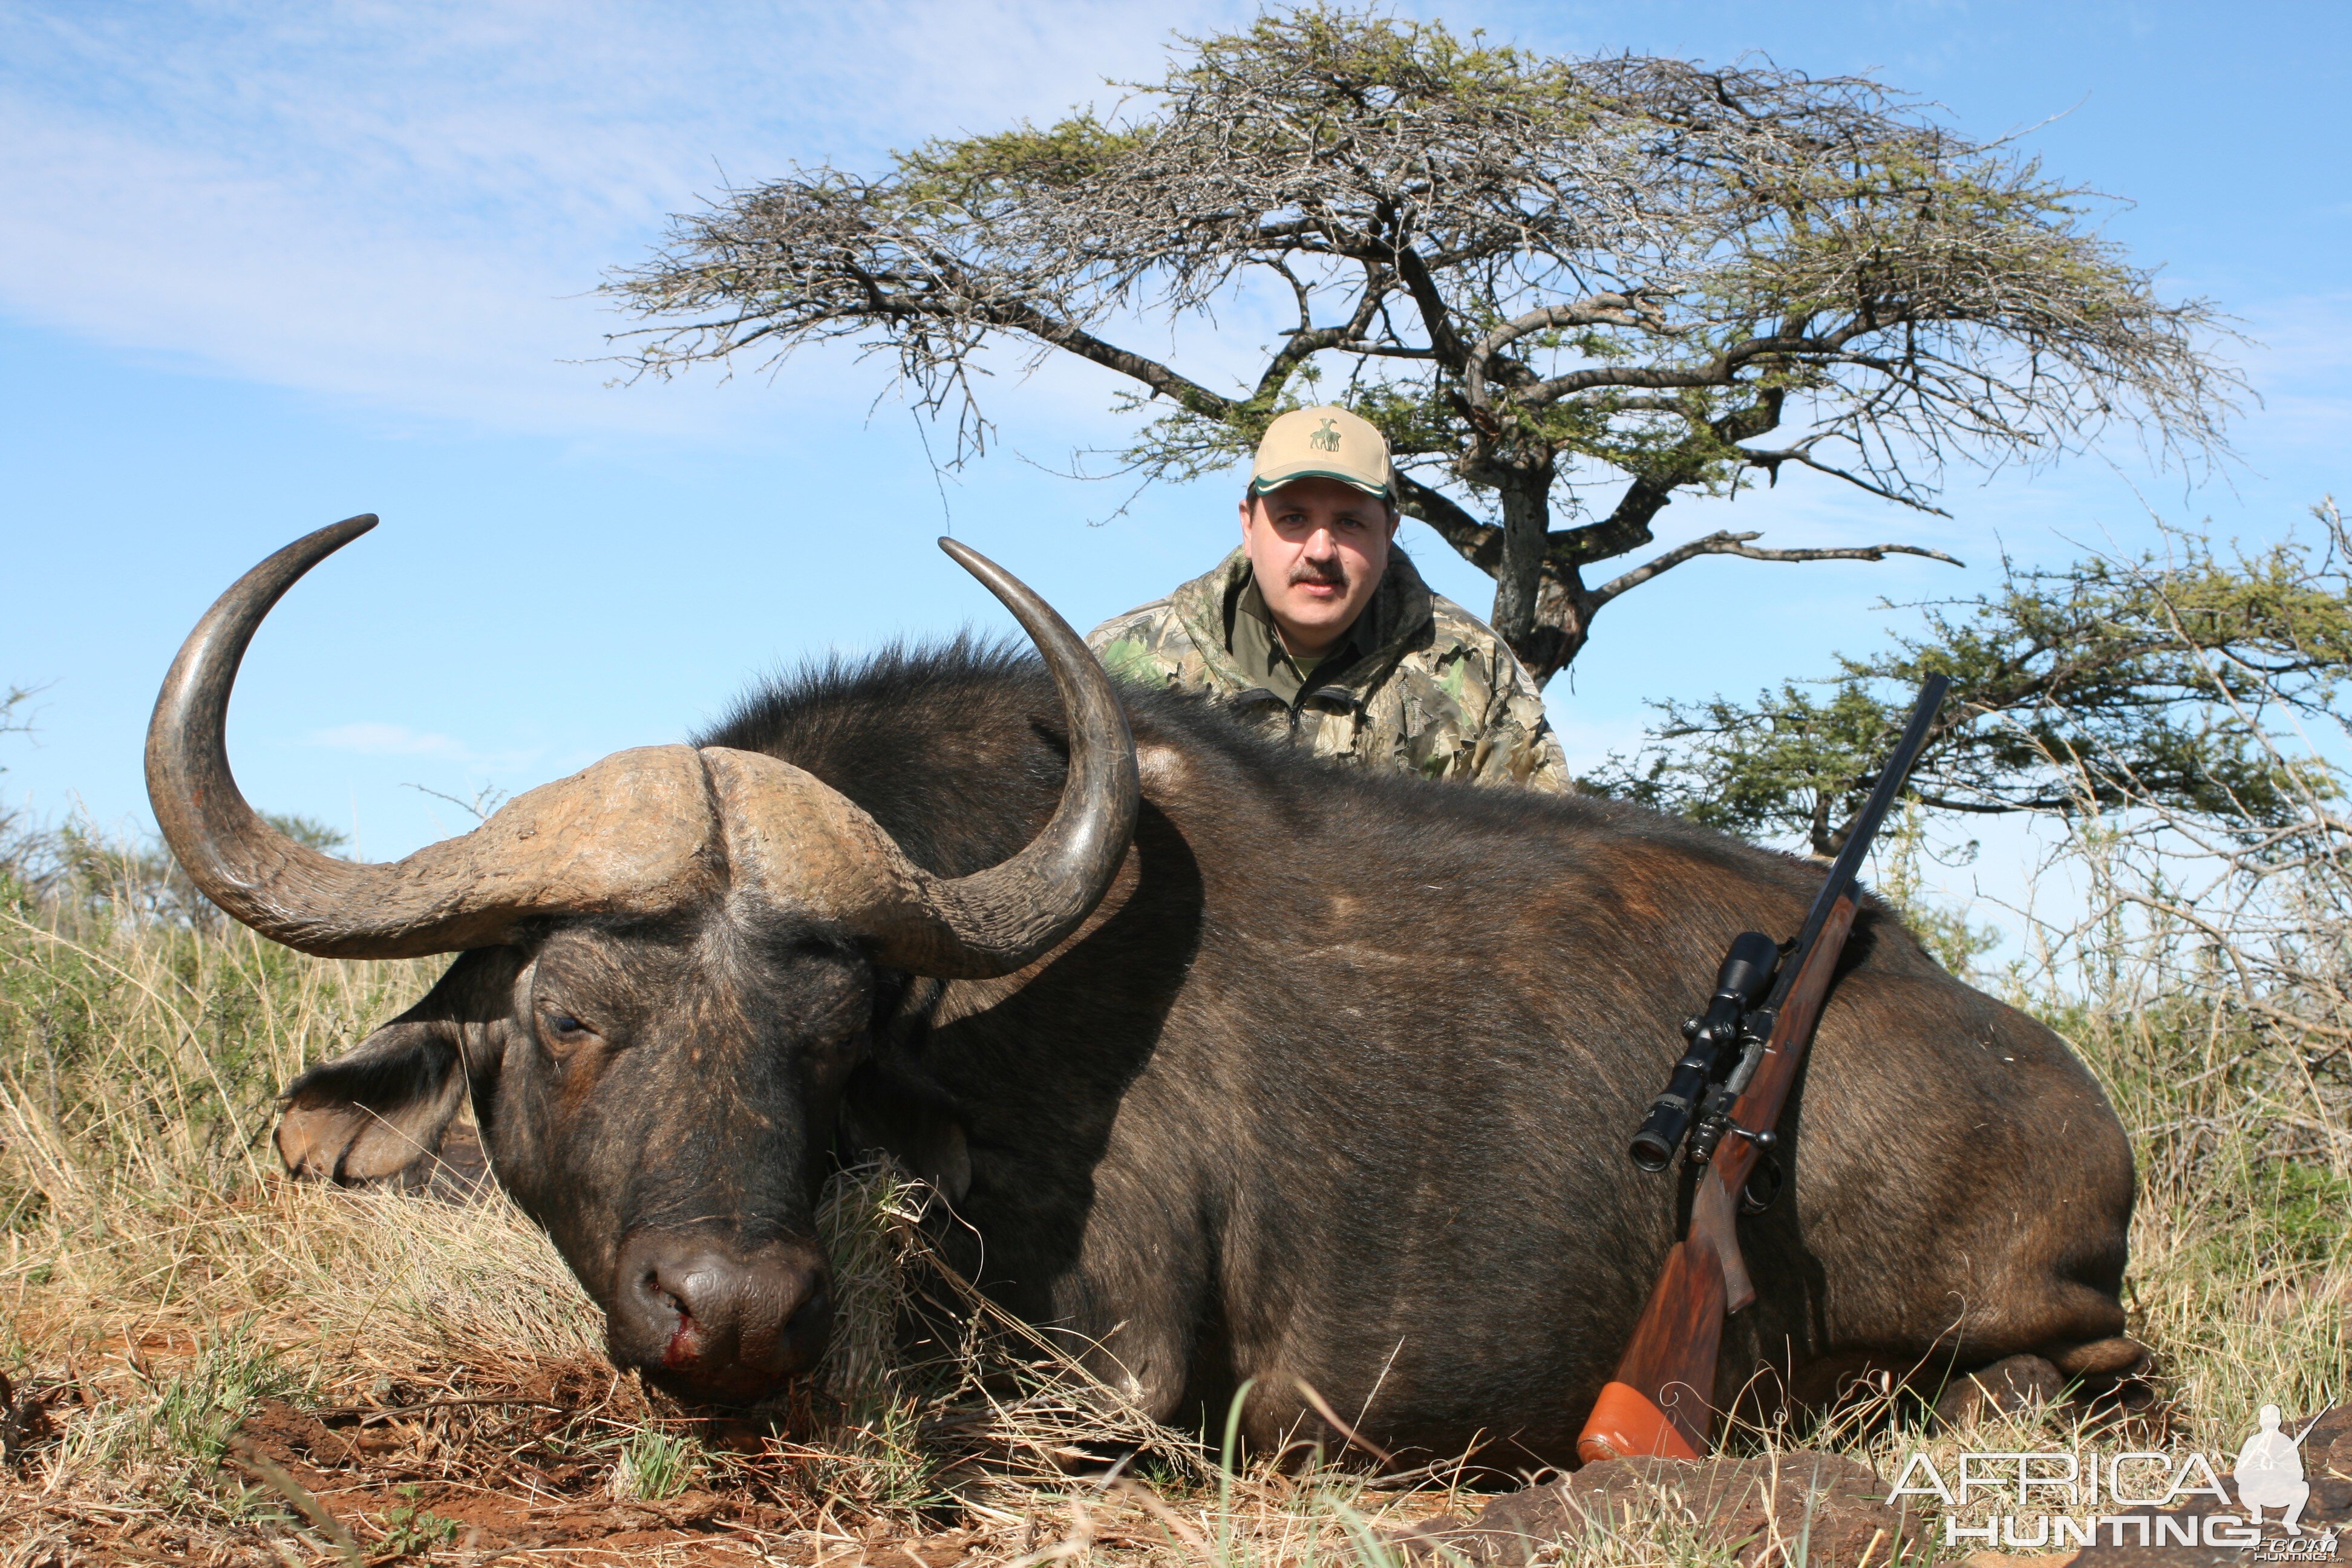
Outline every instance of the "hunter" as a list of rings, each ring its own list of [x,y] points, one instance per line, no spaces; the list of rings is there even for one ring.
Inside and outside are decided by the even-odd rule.
[[[1571,784],[1537,686],[1500,637],[1466,610],[1433,592],[1393,541],[1399,523],[1393,468],[1384,437],[1367,421],[1338,406],[1298,408],[1273,420],[1263,437],[1240,509],[1242,545],[1210,573],[1097,627],[1087,640],[1115,678],[1204,692],[1269,731],[1309,746],[1317,756],[1439,779],[1515,784],[1564,794]]]

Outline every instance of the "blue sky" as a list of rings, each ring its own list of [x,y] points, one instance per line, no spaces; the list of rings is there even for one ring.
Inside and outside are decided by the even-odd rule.
[[[604,269],[642,258],[673,211],[797,161],[877,169],[889,148],[1110,99],[1102,79],[1155,75],[1168,34],[1240,23],[1253,8],[1222,5],[616,5],[587,4],[126,5],[0,3],[0,350],[12,372],[0,392],[0,682],[43,685],[33,742],[0,742],[10,803],[145,826],[139,747],[157,682],[186,627],[241,570],[294,535],[363,510],[385,526],[313,574],[271,618],[238,688],[231,752],[256,802],[326,819],[383,858],[467,824],[432,795],[528,787],[622,746],[674,739],[716,714],[751,677],[826,651],[1010,621],[929,544],[943,522],[1027,578],[1083,628],[1208,566],[1232,533],[1231,479],[1154,490],[1108,522],[1124,492],[1054,477],[1074,449],[1118,442],[1108,380],[1067,365],[996,378],[997,452],[938,480],[917,423],[875,364],[813,355],[776,374],[614,386],[603,336],[621,324],[591,292]],[[1755,49],[1816,73],[1864,71],[1940,102],[1972,134],[2024,132],[2053,174],[2132,199],[2108,229],[2175,291],[2213,297],[2255,342],[2233,352],[2262,398],[2234,426],[2242,460],[2212,478],[2152,471],[2129,442],[2032,474],[1952,474],[1947,522],[1794,475],[1774,493],[1671,508],[1660,544],[1736,523],[1781,544],[1905,541],[1942,546],[1970,563],[1791,567],[1702,561],[1611,607],[1587,656],[1548,693],[1555,721],[1580,763],[1638,738],[1650,700],[1813,675],[1894,625],[1874,602],[1987,586],[2002,550],[2029,562],[2151,538],[2150,510],[2253,541],[2274,537],[2346,479],[2352,412],[2352,200],[2338,97],[2352,70],[2352,12],[2322,5],[1657,4],[1398,5],[1546,50],[1649,50],[1724,60]],[[1484,613],[1492,587],[1412,524],[1407,542],[1442,589]]]

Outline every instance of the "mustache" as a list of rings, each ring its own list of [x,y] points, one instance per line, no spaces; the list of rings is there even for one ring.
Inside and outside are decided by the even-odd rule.
[[[1293,566],[1288,575],[1289,584],[1314,584],[1344,589],[1349,585],[1345,564],[1339,561],[1318,562],[1302,562]]]

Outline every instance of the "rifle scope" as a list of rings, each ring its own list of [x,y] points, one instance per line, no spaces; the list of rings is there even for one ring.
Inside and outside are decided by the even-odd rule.
[[[1655,1098],[1628,1152],[1640,1169],[1654,1173],[1664,1171],[1683,1142],[1703,1095],[1715,1076],[1726,1049],[1737,1047],[1743,1019],[1764,995],[1772,980],[1779,955],[1778,944],[1762,933],[1748,931],[1736,936],[1720,967],[1706,1013],[1683,1026],[1689,1047],[1676,1064],[1666,1089]]]

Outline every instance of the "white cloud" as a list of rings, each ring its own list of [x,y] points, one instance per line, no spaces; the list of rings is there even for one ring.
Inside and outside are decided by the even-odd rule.
[[[606,367],[563,363],[596,354],[616,319],[587,295],[606,268],[642,257],[671,213],[724,183],[771,176],[793,159],[872,164],[891,146],[1108,98],[1102,77],[1154,75],[1169,29],[1242,16],[1234,5],[1015,6],[1004,2],[801,9],[761,5],[646,8],[610,4],[256,5],[114,12],[55,0],[0,14],[0,310],[117,345],[186,355],[206,369],[500,429],[667,428],[774,417],[773,400],[612,394]]]
[[[1084,0],[1042,7],[1003,0],[910,0],[851,8],[738,2],[642,7],[607,0],[349,0],[321,5],[268,0],[181,7],[112,7],[75,0],[29,0],[0,10],[0,308],[25,320],[236,376],[502,432],[765,435],[792,421],[856,417],[887,372],[875,364],[845,377],[829,353],[766,386],[717,387],[715,375],[616,393],[604,385],[604,333],[626,326],[591,293],[604,270],[643,258],[672,213],[724,184],[773,176],[795,160],[875,168],[890,148],[1116,98],[1104,79],[1157,76],[1170,35],[1241,24],[1256,7],[1232,0]],[[2340,297],[2254,328],[2277,437],[2309,447],[2341,435],[2345,304]],[[1053,360],[1014,395],[1017,356],[998,355],[992,402],[1010,447],[1058,468],[1073,445],[1116,443],[1106,374]],[[1274,322],[1250,303],[1170,336],[1164,327],[1131,335],[1213,384],[1244,374]],[[1927,521],[1805,507],[1819,542],[1965,534]],[[1444,12],[1464,26],[1488,6],[1468,0]],[[1954,500],[1966,505],[1971,477],[1954,473]],[[1770,542],[1798,544],[1793,516]]]
[[[547,747],[538,745],[480,749],[440,732],[419,731],[394,722],[358,721],[314,731],[303,737],[303,744],[315,749],[368,757],[405,759],[436,782],[433,785],[406,780],[402,785],[446,800],[461,800],[466,794],[492,799],[508,790],[542,782],[551,771]],[[574,767],[593,759],[572,758]],[[559,773],[566,769],[559,763],[551,770]],[[467,781],[461,788],[455,780],[457,774]]]
[[[2352,381],[2352,295],[2338,293],[2264,300],[2250,311],[2246,331],[2257,342],[2241,355],[2263,402],[2259,416],[2263,438],[2269,447],[2315,456],[2331,468],[2338,468],[2347,434],[2352,434],[2352,396],[2345,390]]]
[[[308,745],[368,755],[419,756],[455,761],[472,761],[474,754],[466,747],[447,735],[415,731],[397,723],[360,721],[315,731],[305,738]]]

